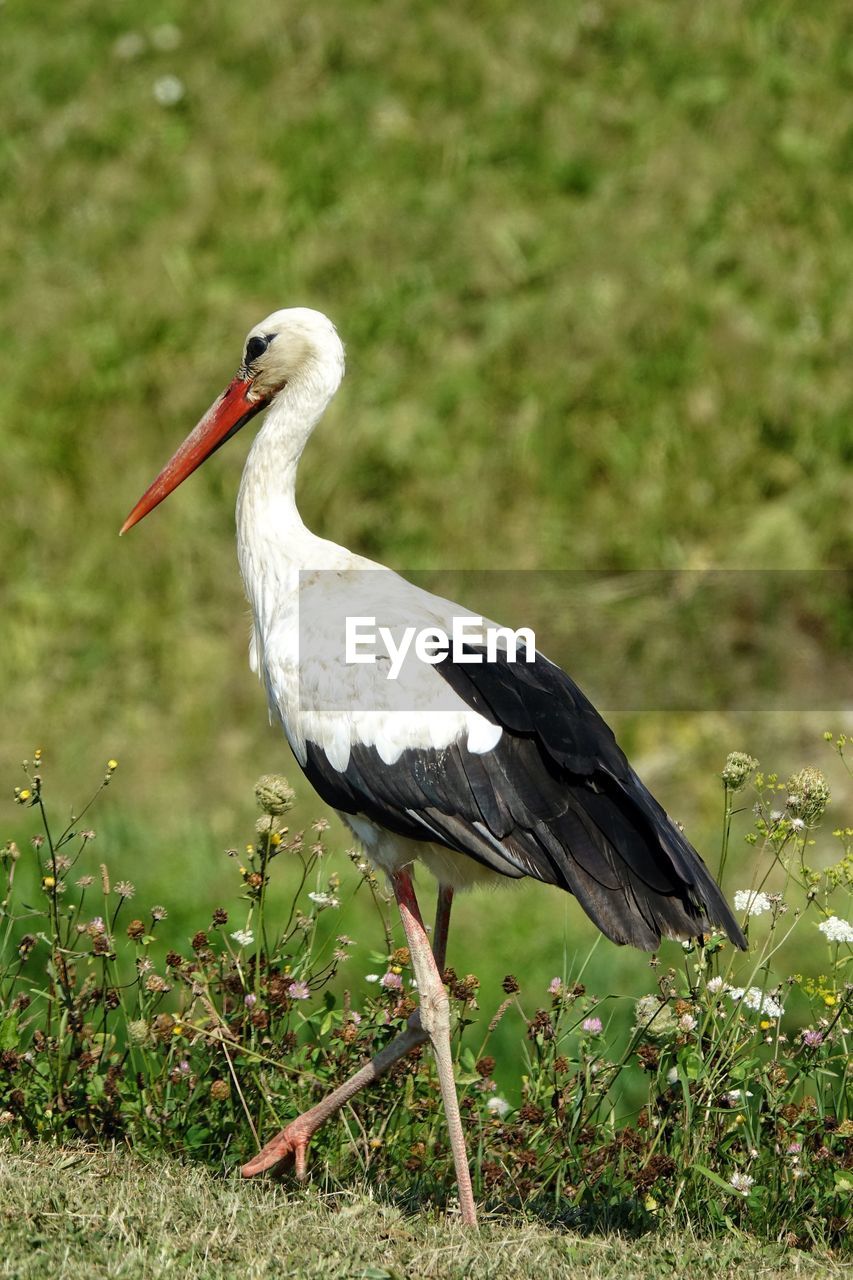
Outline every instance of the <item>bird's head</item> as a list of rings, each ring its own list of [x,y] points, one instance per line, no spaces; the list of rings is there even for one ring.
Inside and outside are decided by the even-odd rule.
[[[260,412],[269,406],[289,385],[305,394],[307,403],[324,405],[339,385],[344,369],[343,347],[332,322],[322,313],[306,308],[291,308],[274,312],[250,330],[245,341],[241,362],[236,375],[198,423],[133,509],[121,529],[123,534],[141,520],[214,452]]]

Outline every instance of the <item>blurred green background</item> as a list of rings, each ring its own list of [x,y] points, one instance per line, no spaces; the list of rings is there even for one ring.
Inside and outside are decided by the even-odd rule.
[[[235,369],[246,329],[280,305],[314,305],[333,317],[347,346],[349,376],[305,457],[300,508],[314,530],[401,569],[813,569],[850,564],[853,389],[853,9],[832,3],[675,6],[665,0],[448,4],[357,0],[308,7],[284,1],[125,4],[76,0],[40,8],[9,0],[0,9],[4,62],[0,151],[0,425],[3,463],[0,766],[8,789],[7,832],[26,834],[11,798],[19,758],[41,746],[65,806],[78,801],[109,755],[122,767],[96,821],[99,854],[138,883],[140,901],[166,901],[176,937],[192,930],[235,880],[221,850],[251,835],[253,779],[271,769],[299,778],[246,664],[248,621],[234,554],[233,504],[251,427],[122,543],[116,533],[131,506]],[[833,765],[815,738],[841,715],[782,712],[769,708],[615,716],[615,726],[641,772],[715,866],[721,794],[715,775],[729,749],[748,749],[782,772],[807,762]],[[541,986],[595,936],[566,896],[531,885],[459,904],[452,961],[487,978],[515,969]],[[595,951],[597,980],[610,991],[648,983],[642,959],[601,944]],[[808,623],[821,663],[843,664],[848,634],[836,600]],[[731,888],[748,881],[745,846],[735,845]],[[583,644],[558,654],[584,684]],[[301,787],[300,822],[323,810]]]

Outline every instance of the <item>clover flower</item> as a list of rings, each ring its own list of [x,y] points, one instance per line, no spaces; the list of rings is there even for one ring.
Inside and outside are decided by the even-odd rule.
[[[252,945],[254,941],[254,934],[250,929],[232,931],[231,938],[237,942],[240,947],[247,947]]]
[[[730,1178],[730,1183],[733,1188],[742,1195],[747,1196],[755,1181],[753,1177],[739,1171],[735,1171]]]
[[[603,1029],[603,1025],[600,1018],[594,1016],[584,1019],[581,1029],[584,1032],[591,1035],[600,1035]]]
[[[819,923],[818,927],[828,941],[853,943],[853,925],[837,916],[831,916],[826,920]]]
[[[379,980],[379,985],[386,989],[398,991],[402,989],[403,984],[401,975],[392,971],[387,971]]]
[[[302,981],[295,981],[290,983],[287,989],[287,995],[294,1000],[304,1000],[310,998],[310,990],[306,982]]]
[[[766,893],[749,890],[738,890],[734,896],[734,905],[736,910],[746,912],[750,917],[759,916],[772,909],[772,903],[770,898]]]
[[[554,977],[549,984],[548,989],[549,995],[558,996],[562,993],[563,986],[562,981],[559,977]]]
[[[708,980],[706,984],[706,989],[710,994],[714,995],[720,992],[723,988],[725,984],[723,978],[719,976],[715,976]]]
[[[814,1029],[807,1029],[802,1032],[802,1043],[808,1047],[818,1047],[823,1043],[824,1037],[821,1031]]]

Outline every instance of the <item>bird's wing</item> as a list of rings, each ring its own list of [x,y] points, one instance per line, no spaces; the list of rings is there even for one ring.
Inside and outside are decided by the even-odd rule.
[[[608,726],[573,681],[559,668],[538,653],[532,663],[499,660],[477,664],[446,659],[420,676],[429,692],[425,709],[406,712],[359,712],[337,717],[338,731],[346,740],[346,751],[306,732],[302,767],[323,799],[344,813],[363,815],[380,826],[413,839],[430,840],[469,855],[499,873],[515,877],[527,875],[569,889],[601,930],[614,941],[654,950],[662,936],[689,939],[720,924],[739,947],[746,942],[721,893],[696,852],[630,767]],[[442,705],[441,690],[452,695],[455,711],[428,710]]]

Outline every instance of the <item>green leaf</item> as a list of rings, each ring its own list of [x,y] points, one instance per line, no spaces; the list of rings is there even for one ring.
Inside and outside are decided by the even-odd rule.
[[[717,1174],[706,1167],[698,1163],[693,1163],[693,1169],[701,1174],[712,1183],[728,1193],[732,1193],[735,1189]]]
[[[0,1025],[0,1050],[4,1050],[16,1048],[19,1042],[18,1017],[16,1012],[8,1015]]]

